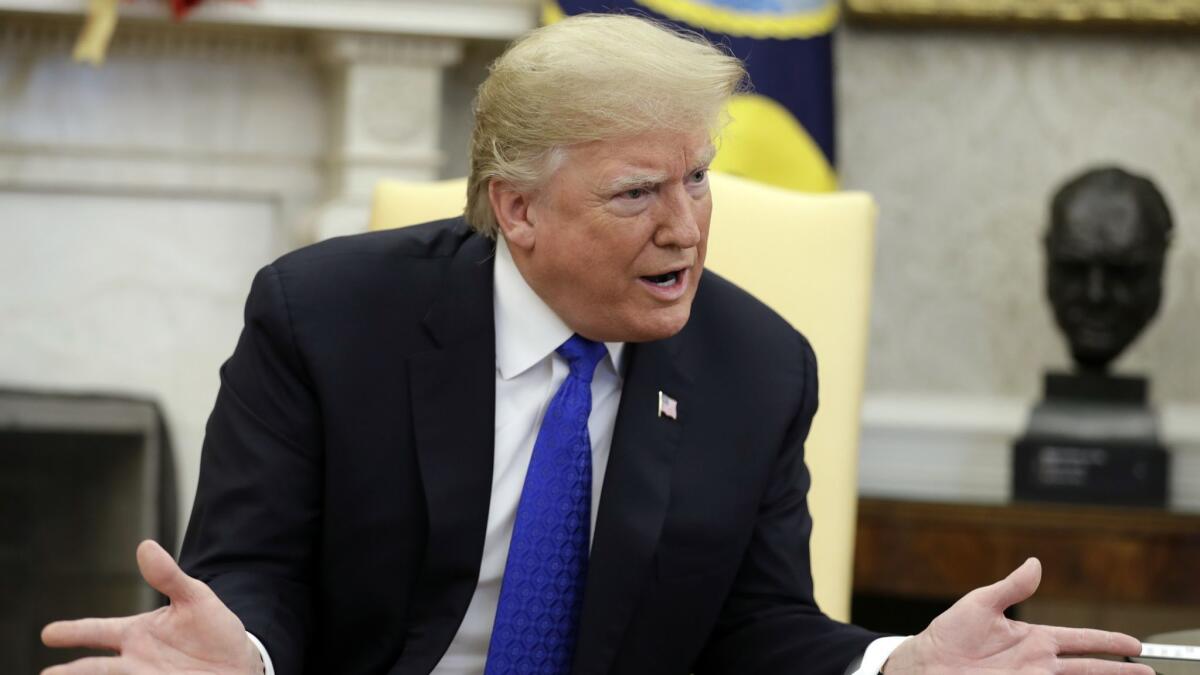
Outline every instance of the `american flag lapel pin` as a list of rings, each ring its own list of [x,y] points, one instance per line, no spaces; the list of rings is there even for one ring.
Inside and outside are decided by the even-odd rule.
[[[658,393],[658,417],[667,417],[673,420],[677,420],[677,401],[660,390]]]

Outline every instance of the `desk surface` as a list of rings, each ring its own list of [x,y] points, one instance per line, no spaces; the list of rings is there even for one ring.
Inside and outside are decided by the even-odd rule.
[[[1152,666],[1159,675],[1194,675],[1200,671],[1200,663],[1184,661],[1173,661],[1158,659],[1134,658],[1133,661],[1146,664]],[[1187,630],[1149,636],[1145,638],[1146,642],[1195,646],[1200,645],[1200,630]]]
[[[1200,603],[1200,515],[1171,513],[1164,510],[1043,504],[982,505],[860,499],[854,575],[854,592],[910,598],[953,598],[1002,578],[1031,555],[1043,561],[1043,580],[1037,594],[1041,599],[1151,603],[1184,605]]]

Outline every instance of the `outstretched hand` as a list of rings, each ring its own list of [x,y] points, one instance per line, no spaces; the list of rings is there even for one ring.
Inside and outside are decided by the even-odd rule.
[[[1155,675],[1149,666],[1091,658],[1069,658],[1089,655],[1138,656],[1141,647],[1139,641],[1127,635],[1100,630],[1043,626],[1010,620],[1002,613],[1008,608],[1031,597],[1041,581],[1041,565],[1037,559],[1031,558],[1005,579],[969,593],[933,621],[925,631],[901,644],[889,659],[883,670],[885,675],[930,675],[984,673],[1018,673],[1066,675]]]
[[[91,618],[51,623],[42,630],[42,640],[48,647],[82,647],[114,651],[115,656],[85,658],[45,670],[41,675],[109,675],[117,673],[132,675],[159,673],[201,673],[239,675],[264,672],[261,657],[247,636],[242,623],[217,597],[206,584],[185,574],[166,551],[153,541],[143,541],[137,549],[137,562],[142,575],[148,584],[170,599],[170,605],[147,613],[121,618]]]

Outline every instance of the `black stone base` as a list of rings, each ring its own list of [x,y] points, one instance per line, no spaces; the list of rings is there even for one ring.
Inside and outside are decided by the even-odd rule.
[[[1110,445],[1066,440],[1025,437],[1014,444],[1012,495],[1015,500],[1130,506],[1163,507],[1168,503],[1169,453],[1160,445]]]
[[[1049,372],[1044,374],[1044,395],[1047,400],[1070,401],[1082,401],[1092,403],[1103,403],[1142,406],[1147,405],[1148,383],[1145,377],[1133,376],[1102,375],[1091,373],[1071,373]]]

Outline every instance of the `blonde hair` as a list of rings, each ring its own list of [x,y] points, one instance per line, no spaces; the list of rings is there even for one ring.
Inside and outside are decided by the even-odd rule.
[[[480,86],[475,104],[475,122],[470,145],[470,168],[465,219],[481,234],[494,238],[499,228],[488,197],[488,184],[496,178],[522,189],[535,189],[560,165],[568,146],[591,141],[613,139],[654,130],[693,131],[707,127],[715,136],[723,106],[746,80],[742,62],[697,35],[631,16],[584,13],[535,30],[515,42],[491,65],[489,78]]]

